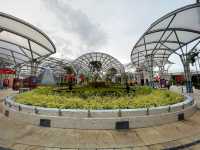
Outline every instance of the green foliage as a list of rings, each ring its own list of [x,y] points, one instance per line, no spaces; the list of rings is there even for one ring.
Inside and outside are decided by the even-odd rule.
[[[151,87],[147,86],[140,86],[136,88],[136,90],[135,94],[138,95],[147,95],[151,93],[152,93],[153,89]]]
[[[176,85],[176,80],[172,79],[169,81],[170,86],[171,85]]]
[[[165,90],[153,89],[149,87],[138,87],[131,89],[129,94],[126,93],[126,90],[118,86],[111,86],[113,87],[105,88],[79,87],[74,88],[72,91],[69,91],[68,88],[64,88],[44,87],[40,87],[29,92],[23,93],[16,96],[16,101],[23,104],[37,106],[54,108],[71,109],[125,109],[150,107],[154,107],[166,105],[174,104],[183,100],[182,96],[176,93],[169,91]]]
[[[89,82],[89,86],[92,87],[106,87],[107,86],[105,82],[103,81],[94,81],[96,82],[92,81],[94,82]]]
[[[65,69],[67,74],[71,74],[75,72],[74,71],[72,67],[70,66],[66,66],[65,68],[64,66],[64,71]]]
[[[91,71],[95,72],[95,70],[100,71],[100,70],[102,67],[102,63],[99,61],[91,61],[90,64]]]

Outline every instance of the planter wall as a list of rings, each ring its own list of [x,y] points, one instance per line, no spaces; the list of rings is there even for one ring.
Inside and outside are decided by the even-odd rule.
[[[128,122],[130,128],[136,128],[153,126],[160,125],[173,122],[180,120],[182,114],[183,119],[188,119],[196,110],[196,104],[190,96],[184,96],[187,98],[183,102],[168,106],[164,106],[152,108],[131,109],[111,110],[91,110],[69,109],[65,109],[47,108],[37,107],[19,104],[14,101],[11,97],[6,97],[4,104],[4,113],[8,117],[14,120],[24,122],[35,125],[42,125],[41,122],[45,122],[45,119],[49,123],[49,127],[63,128],[84,129],[116,129],[116,123],[122,123],[122,129],[123,127],[123,123]]]

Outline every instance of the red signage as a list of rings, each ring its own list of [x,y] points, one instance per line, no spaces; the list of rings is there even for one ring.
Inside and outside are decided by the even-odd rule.
[[[175,80],[179,83],[184,81],[185,79],[183,75],[176,75],[175,78]]]
[[[17,72],[15,70],[9,69],[0,69],[0,74],[15,74]]]

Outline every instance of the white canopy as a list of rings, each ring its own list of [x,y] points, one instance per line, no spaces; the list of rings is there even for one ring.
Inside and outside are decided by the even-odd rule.
[[[165,64],[167,63],[169,57],[172,53],[176,53],[178,52],[176,51],[181,49],[187,45],[197,40],[199,40],[200,36],[200,3],[196,3],[196,4],[189,5],[182,8],[176,10],[166,15],[154,22],[142,36],[133,48],[131,55],[131,60],[133,64],[138,66],[142,66],[146,63],[148,63],[149,58],[152,57],[154,62],[158,62],[164,65]]]
[[[56,52],[56,49],[52,41],[48,38],[46,34],[45,34],[37,28],[30,24],[22,20],[4,13],[0,13],[0,59],[8,60],[12,60],[15,65],[30,61],[32,61],[42,59]]]

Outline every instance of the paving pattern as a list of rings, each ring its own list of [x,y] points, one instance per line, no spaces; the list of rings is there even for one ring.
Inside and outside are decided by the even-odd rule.
[[[160,126],[156,126],[147,128],[143,128],[126,130],[85,130],[69,129],[47,128],[34,126],[26,124],[19,122],[14,122],[0,113],[0,150],[115,150],[145,150],[168,149],[172,148],[177,149],[189,149],[200,150],[200,111],[197,111],[189,120],[178,122],[173,123]],[[0,99],[7,95],[13,94],[12,90],[6,90],[4,91],[0,91]],[[199,96],[194,93],[195,99]],[[0,108],[1,111],[1,105]]]

